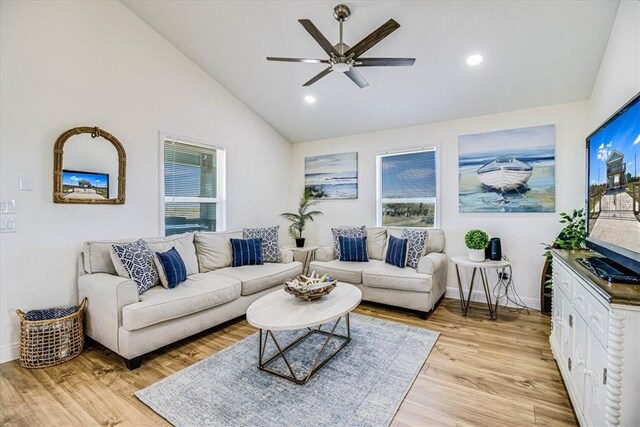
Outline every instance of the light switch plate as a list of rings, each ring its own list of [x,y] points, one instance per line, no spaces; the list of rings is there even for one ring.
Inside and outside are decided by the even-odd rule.
[[[31,191],[32,189],[32,180],[30,176],[20,176],[19,179],[19,190],[22,191]]]
[[[0,214],[13,214],[17,213],[17,201],[15,200],[0,200]]]

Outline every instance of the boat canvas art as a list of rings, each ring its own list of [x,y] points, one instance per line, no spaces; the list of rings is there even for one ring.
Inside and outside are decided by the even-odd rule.
[[[305,188],[311,189],[312,197],[316,199],[358,199],[357,151],[356,152],[344,153],[305,157]]]
[[[459,136],[459,212],[464,213],[493,212],[555,212],[555,124]]]

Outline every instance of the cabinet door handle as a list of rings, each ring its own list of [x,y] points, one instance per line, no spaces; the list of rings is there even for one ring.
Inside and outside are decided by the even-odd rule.
[[[569,315],[569,327],[572,327],[573,325],[573,316],[571,315]]]

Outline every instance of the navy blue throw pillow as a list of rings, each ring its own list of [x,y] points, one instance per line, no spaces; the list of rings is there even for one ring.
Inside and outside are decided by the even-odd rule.
[[[390,236],[389,238],[387,252],[385,260],[386,263],[393,265],[397,267],[404,268],[406,264],[407,259],[408,247],[408,239],[403,239]]]
[[[262,244],[262,238],[254,238],[252,239],[230,239],[232,247],[232,261],[231,266],[235,267],[247,265],[263,265]]]
[[[353,237],[339,236],[340,257],[340,261],[359,262],[368,262],[367,243],[367,237]]]
[[[163,253],[156,252],[157,260],[159,261],[159,265],[157,265],[161,283],[166,288],[172,289],[187,279],[187,273],[185,264],[177,250],[173,247],[172,249]]]

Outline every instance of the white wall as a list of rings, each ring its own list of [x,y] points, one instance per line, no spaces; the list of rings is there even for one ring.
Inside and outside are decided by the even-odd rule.
[[[608,43],[591,96],[591,131],[595,129],[636,94],[640,91],[640,0],[624,0],[620,4]]]
[[[1,198],[18,200],[18,233],[0,235],[0,362],[16,357],[17,327],[16,308],[29,309],[71,304],[77,301],[75,263],[83,241],[91,239],[128,238],[158,235],[159,202],[158,187],[158,130],[188,136],[227,148],[227,228],[279,224],[277,214],[288,209],[290,200],[288,167],[291,153],[291,144],[121,4],[115,1],[55,2],[3,2],[1,6],[0,137]],[[97,125],[117,136],[127,150],[127,202],[120,206],[61,205],[52,203],[53,144],[61,132],[80,125]],[[31,176],[34,191],[18,191],[19,175]]]
[[[485,229],[491,236],[501,237],[503,251],[512,261],[516,286],[519,293],[530,307],[539,308],[540,278],[544,260],[542,242],[551,242],[561,229],[557,213],[527,214],[462,214],[458,212],[458,136],[468,134],[548,124],[556,124],[556,213],[584,207],[584,142],[587,128],[588,102],[579,102],[510,112],[499,114],[364,134],[294,145],[292,175],[294,200],[303,188],[304,156],[354,151],[358,151],[359,196],[357,200],[341,201],[323,201],[319,206],[324,213],[307,229],[306,236],[311,243],[330,244],[330,227],[342,225],[374,225],[376,220],[376,153],[436,146],[440,165],[440,190],[439,227],[445,230],[447,241],[446,252],[451,256],[467,254],[463,239],[465,232],[473,228]],[[456,297],[457,289],[453,269],[449,270],[448,296]],[[484,294],[475,293],[474,298],[482,299]]]

